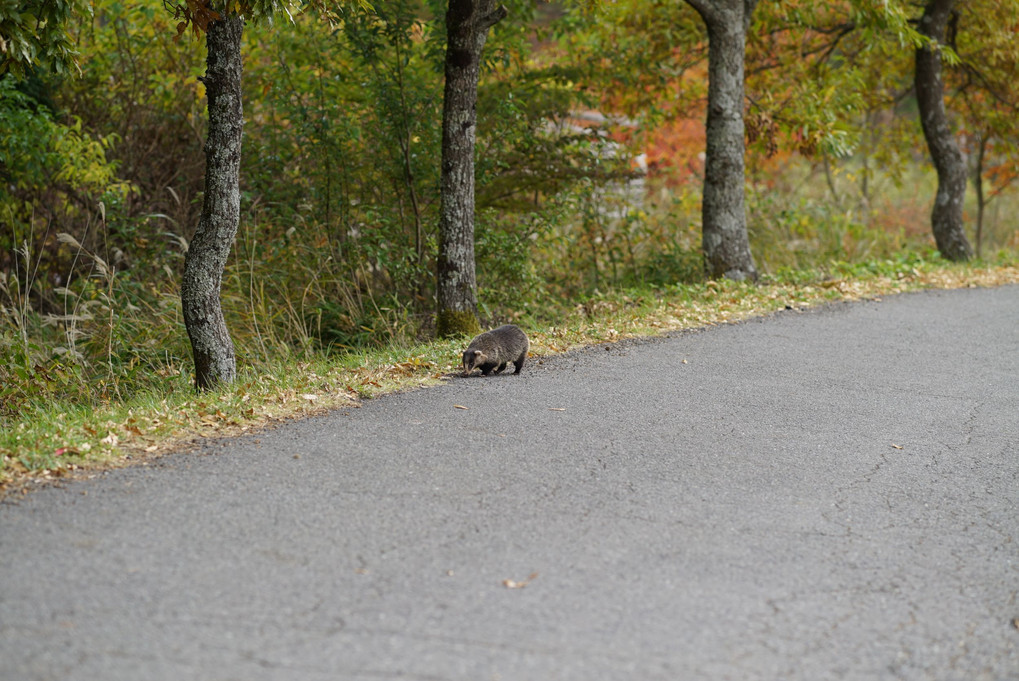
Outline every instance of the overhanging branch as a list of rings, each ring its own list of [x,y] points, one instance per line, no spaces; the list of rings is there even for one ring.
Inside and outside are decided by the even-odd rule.
[[[503,19],[508,15],[508,9],[503,5],[499,5],[498,7],[488,14],[481,18],[479,25],[479,30],[486,32],[493,26]]]

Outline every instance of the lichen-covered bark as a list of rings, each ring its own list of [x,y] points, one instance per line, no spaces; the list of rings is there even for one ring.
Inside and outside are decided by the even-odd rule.
[[[463,319],[469,315],[473,323],[465,326],[477,328],[477,308],[474,239],[474,154],[476,138],[476,106],[481,54],[490,28],[507,14],[504,7],[495,5],[494,0],[450,0],[446,17],[447,39],[444,98],[439,232],[440,240],[437,267],[437,335],[444,337],[463,334]],[[448,324],[449,320],[459,320],[454,324]]]
[[[481,333],[481,328],[476,314],[469,311],[460,311],[445,309],[438,312],[436,318],[436,325],[439,337],[450,338],[461,336],[471,337]]]
[[[965,233],[963,221],[963,204],[966,186],[966,165],[952,132],[944,103],[941,54],[938,45],[944,43],[949,18],[954,4],[954,0],[929,0],[917,30],[937,44],[917,48],[915,58],[915,85],[918,107],[925,138],[938,175],[938,187],[931,216],[932,230],[940,253],[947,259],[955,261],[969,260],[973,253]]]
[[[751,14],[757,1],[743,0],[687,0],[705,20],[709,38],[709,77],[705,172],[702,207],[702,244],[707,274],[711,277],[725,277],[736,280],[756,280],[758,275],[749,245],[745,212],[744,124],[743,119],[745,42]]]
[[[181,288],[183,316],[193,350],[196,386],[200,390],[210,389],[220,384],[232,382],[236,374],[235,351],[222,313],[220,294],[223,271],[238,228],[240,210],[239,174],[243,120],[241,94],[241,40],[243,20],[234,14],[225,19],[209,23],[207,35],[207,70],[204,80],[208,100],[209,124],[205,147],[206,165],[204,203],[198,227],[189,245]]]

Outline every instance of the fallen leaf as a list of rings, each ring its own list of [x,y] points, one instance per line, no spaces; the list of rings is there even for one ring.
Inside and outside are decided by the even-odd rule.
[[[453,407],[457,409],[467,410],[469,409],[468,407],[456,404],[454,404]]]
[[[301,397],[306,400],[312,402],[318,399],[318,395],[312,394],[302,394]]]
[[[892,447],[896,449],[902,450],[905,447],[895,444],[891,444]]]
[[[521,589],[527,587],[532,581],[538,577],[538,573],[534,572],[525,580],[521,581],[517,581],[510,579],[503,580],[502,584],[507,588],[512,589]]]
[[[549,408],[550,411],[566,411],[566,408]]]

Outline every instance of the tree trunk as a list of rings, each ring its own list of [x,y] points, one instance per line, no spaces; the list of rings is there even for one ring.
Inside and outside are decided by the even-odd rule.
[[[702,245],[708,277],[725,277],[736,280],[756,280],[758,275],[749,246],[745,210],[745,147],[743,113],[744,103],[744,63],[746,34],[756,0],[686,0],[699,12],[707,27],[709,42],[709,77],[705,173],[702,206]]]
[[[504,6],[495,6],[494,0],[450,0],[446,17],[447,37],[443,121],[440,214],[440,244],[437,267],[437,336],[445,337],[478,332],[474,240],[474,219],[475,199],[474,156],[476,136],[476,106],[481,54],[490,28],[508,14]]]
[[[980,133],[973,173],[973,181],[977,199],[977,214],[975,230],[975,251],[978,258],[982,257],[983,226],[987,200],[984,193],[983,173],[987,146],[991,135],[985,131]]]
[[[238,228],[240,211],[239,172],[243,122],[241,92],[241,41],[243,19],[231,14],[226,19],[210,22],[207,33],[207,71],[203,80],[208,98],[209,124],[205,148],[206,160],[204,201],[199,224],[187,252],[181,291],[183,315],[194,354],[196,387],[200,390],[210,389],[220,384],[233,382],[236,374],[235,351],[222,313],[220,294],[223,271]]]
[[[946,28],[953,8],[954,0],[929,0],[917,30],[935,43],[917,49],[915,56],[915,88],[923,132],[938,175],[938,188],[931,216],[932,228],[939,252],[948,260],[961,261],[970,259],[973,253],[964,231],[963,208],[967,176],[965,163],[952,132],[944,103],[940,46],[945,43]]]

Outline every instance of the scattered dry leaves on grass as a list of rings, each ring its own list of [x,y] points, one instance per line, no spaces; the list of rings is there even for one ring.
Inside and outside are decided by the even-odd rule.
[[[254,377],[219,393],[131,406],[113,406],[75,423],[62,413],[47,416],[48,423],[22,421],[0,449],[0,492],[26,488],[28,483],[49,481],[143,461],[208,437],[227,437],[248,433],[290,419],[304,417],[338,408],[356,407],[362,398],[438,383],[459,370],[458,358],[451,344],[436,343],[425,352],[396,360],[368,356],[357,366],[300,363],[288,368],[286,378]],[[940,267],[865,278],[835,278],[804,285],[777,283],[747,284],[717,280],[649,300],[646,293],[636,297],[621,296],[582,303],[561,326],[530,331],[532,355],[544,356],[587,345],[744,320],[788,308],[802,309],[830,302],[869,299],[926,288],[990,287],[1019,282],[1019,267],[979,268]]]

